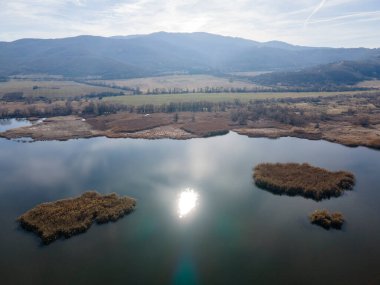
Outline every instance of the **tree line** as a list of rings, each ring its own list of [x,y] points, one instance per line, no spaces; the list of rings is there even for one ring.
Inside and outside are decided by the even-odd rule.
[[[218,102],[201,101],[199,102],[174,102],[160,105],[144,104],[135,106],[102,101],[98,99],[90,100],[70,100],[52,101],[49,103],[34,102],[8,103],[4,102],[0,104],[0,118],[44,117],[74,115],[82,115],[93,116],[113,114],[120,112],[126,112],[143,114],[158,113],[199,112],[229,112],[231,121],[243,125],[247,124],[248,120],[255,121],[262,119],[269,119],[280,123],[298,126],[303,126],[308,123],[313,122],[319,127],[319,122],[338,119],[336,115],[329,114],[316,108],[312,108],[306,111],[302,108],[296,106],[295,103],[308,103],[316,107],[325,105],[333,100],[338,104],[343,103],[351,98],[358,99],[365,99],[365,103],[362,108],[366,105],[371,104],[378,108],[380,107],[380,92],[374,93],[363,93],[350,96],[344,95],[331,96],[327,98],[323,97],[303,98],[278,98],[255,100],[251,100],[247,102],[243,102],[238,99],[232,101]],[[368,110],[363,113],[359,110],[360,104],[354,110],[351,106],[344,115],[354,123],[367,128],[371,122],[369,116],[373,110]]]

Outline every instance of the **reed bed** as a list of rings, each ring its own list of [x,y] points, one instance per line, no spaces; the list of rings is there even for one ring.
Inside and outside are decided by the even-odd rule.
[[[74,235],[87,231],[94,222],[101,224],[111,221],[115,221],[127,214],[133,211],[136,205],[136,200],[129,197],[121,197],[114,193],[103,195],[93,191],[83,193],[80,197],[61,200],[54,202],[40,204],[23,214],[17,219],[23,228],[36,233],[41,237],[43,243],[48,244],[61,237],[69,238]]]
[[[352,189],[355,183],[355,178],[352,173],[345,171],[332,172],[322,168],[312,166],[306,163],[302,164],[292,163],[277,163],[273,164],[269,163],[263,163],[258,165],[254,169],[253,177],[257,186],[276,194],[283,194],[291,196],[295,196],[298,195],[318,201],[332,197],[338,197],[346,190]]]
[[[342,214],[338,212],[329,213],[327,210],[315,210],[311,215],[310,213],[309,219],[312,224],[315,224],[320,226],[326,229],[334,228],[337,229],[341,229],[342,226],[344,222],[344,218]]]

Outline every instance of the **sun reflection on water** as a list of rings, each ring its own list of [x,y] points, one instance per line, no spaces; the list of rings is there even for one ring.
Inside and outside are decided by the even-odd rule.
[[[180,194],[178,202],[178,212],[179,218],[183,218],[184,217],[192,211],[197,205],[198,196],[200,196],[192,189],[188,188],[183,191]]]

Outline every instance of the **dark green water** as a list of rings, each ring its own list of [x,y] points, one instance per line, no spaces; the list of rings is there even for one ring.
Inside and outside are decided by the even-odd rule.
[[[350,148],[321,141],[311,141],[289,138],[274,140],[248,138],[232,133],[225,136],[187,141],[111,139],[101,138],[63,142],[43,142],[24,144],[0,139],[0,284],[278,284],[380,284],[380,152],[364,148]],[[87,233],[65,240],[59,240],[48,246],[41,246],[39,238],[19,228],[15,220],[22,213],[39,203],[78,195],[89,189],[95,189],[102,193],[114,192],[138,198],[138,207],[136,211],[115,223],[93,225]],[[354,172],[358,181],[354,190],[339,198],[318,202],[297,197],[277,196],[257,188],[252,183],[252,169],[257,163],[266,162],[306,162],[333,170],[344,169]],[[328,231],[308,223],[307,214],[318,208],[342,211],[348,221],[342,231]],[[178,201],[180,193],[189,187],[198,193],[198,204],[186,217],[178,218]]]

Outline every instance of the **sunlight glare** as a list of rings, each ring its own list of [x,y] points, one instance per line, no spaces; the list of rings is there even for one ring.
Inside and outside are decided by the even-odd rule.
[[[189,213],[196,207],[198,198],[198,194],[192,189],[188,188],[187,189],[181,192],[180,195],[178,203],[178,210],[179,218],[181,218],[185,216]]]

